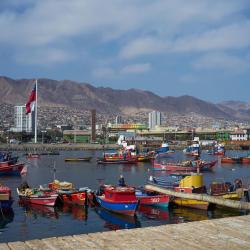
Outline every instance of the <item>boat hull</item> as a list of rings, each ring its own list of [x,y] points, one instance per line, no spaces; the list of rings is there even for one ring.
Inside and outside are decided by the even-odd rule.
[[[133,202],[112,202],[105,199],[104,197],[100,196],[96,196],[96,199],[99,205],[104,208],[108,210],[116,213],[123,214],[131,216],[134,216],[137,208],[138,202],[139,201]]]
[[[9,164],[4,164],[0,165],[0,175],[13,175],[20,176],[22,171],[24,167],[24,164],[22,163],[17,163],[19,164],[7,165]]]
[[[142,205],[147,205],[161,207],[167,207],[169,206],[169,202],[170,198],[168,195],[150,195],[145,194],[141,195],[136,195],[137,199],[139,200],[139,204]]]
[[[173,203],[179,206],[181,206],[193,208],[205,210],[207,210],[209,206],[209,203],[204,201],[201,201],[189,199],[175,198],[173,201]]]
[[[174,164],[170,163],[164,164],[154,163],[153,166],[153,170],[164,171],[196,171],[197,169],[197,167],[195,166],[185,166],[178,164]]]
[[[243,157],[241,160],[242,163],[245,164],[250,164],[250,157]]]
[[[139,162],[136,160],[98,160],[97,163],[100,164],[135,164]]]
[[[87,161],[89,161],[93,158],[91,157],[83,157],[79,158],[65,158],[64,161],[71,162]]]
[[[221,158],[221,163],[227,163],[231,164],[236,163],[241,163],[241,158],[234,158],[228,157],[225,157]]]
[[[21,193],[17,188],[17,191],[20,201],[25,203],[28,204],[33,204],[47,206],[51,206],[51,207],[55,206],[57,198],[58,198],[58,194],[53,193],[53,194],[34,195],[30,195],[23,193],[25,194]]]
[[[63,193],[59,193],[59,198],[63,201],[61,202],[74,205],[78,205],[82,206],[86,205],[86,192],[75,192],[74,193],[70,193],[66,194],[68,193],[61,194]]]

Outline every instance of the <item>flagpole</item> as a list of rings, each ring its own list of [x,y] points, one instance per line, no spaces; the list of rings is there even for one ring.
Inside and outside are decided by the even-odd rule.
[[[37,83],[37,78],[35,82],[36,89],[36,93],[35,106],[35,136],[34,140],[35,138],[35,143],[37,143],[37,106],[38,102],[37,97],[38,88]]]

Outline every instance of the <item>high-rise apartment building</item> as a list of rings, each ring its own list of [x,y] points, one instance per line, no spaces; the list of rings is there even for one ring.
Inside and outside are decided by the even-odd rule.
[[[116,116],[115,120],[115,124],[122,124],[122,118],[119,114],[118,116]]]
[[[92,142],[95,142],[96,140],[96,110],[94,109],[92,110],[91,111],[91,138]]]
[[[151,111],[153,112],[149,113],[149,129],[154,129],[155,127],[155,126],[159,125],[157,126],[161,125],[161,113],[158,111]]]
[[[33,112],[30,113],[26,115],[26,107],[24,106],[15,106],[14,109],[14,125],[15,123],[14,131],[17,132],[32,132],[32,116]]]

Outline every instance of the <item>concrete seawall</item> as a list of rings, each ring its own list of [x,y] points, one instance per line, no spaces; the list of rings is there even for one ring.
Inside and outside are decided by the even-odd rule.
[[[122,147],[115,144],[107,144],[103,145],[99,144],[84,143],[66,144],[37,144],[28,143],[24,144],[0,144],[0,151],[2,150],[17,151],[42,151],[63,150],[88,150],[117,149]],[[225,148],[227,150],[240,150],[240,146],[238,145],[230,144],[232,145],[226,145]],[[187,146],[183,145],[170,145],[170,149],[175,150],[182,150]],[[211,149],[211,147],[207,146],[203,146],[202,149],[205,150]]]
[[[31,240],[23,242],[12,242],[0,244],[0,250],[37,250],[58,249],[62,250],[99,249],[108,249],[112,250],[117,249],[131,250],[168,249],[186,249],[184,250],[199,249],[250,249],[250,215],[245,216],[233,217],[185,223],[135,229],[114,231],[99,233],[94,233],[78,235]]]

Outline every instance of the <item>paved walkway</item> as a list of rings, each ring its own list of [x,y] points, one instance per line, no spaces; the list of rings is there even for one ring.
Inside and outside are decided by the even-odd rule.
[[[23,242],[12,242],[0,244],[0,250],[59,250],[102,249],[108,249],[112,250],[119,249],[129,250],[166,249],[181,249],[186,250],[193,249],[197,250],[202,249],[250,249],[250,215],[246,216],[242,216],[186,223],[159,226],[126,230],[113,231],[100,233],[95,233],[61,237],[56,237],[37,240],[31,240]]]

